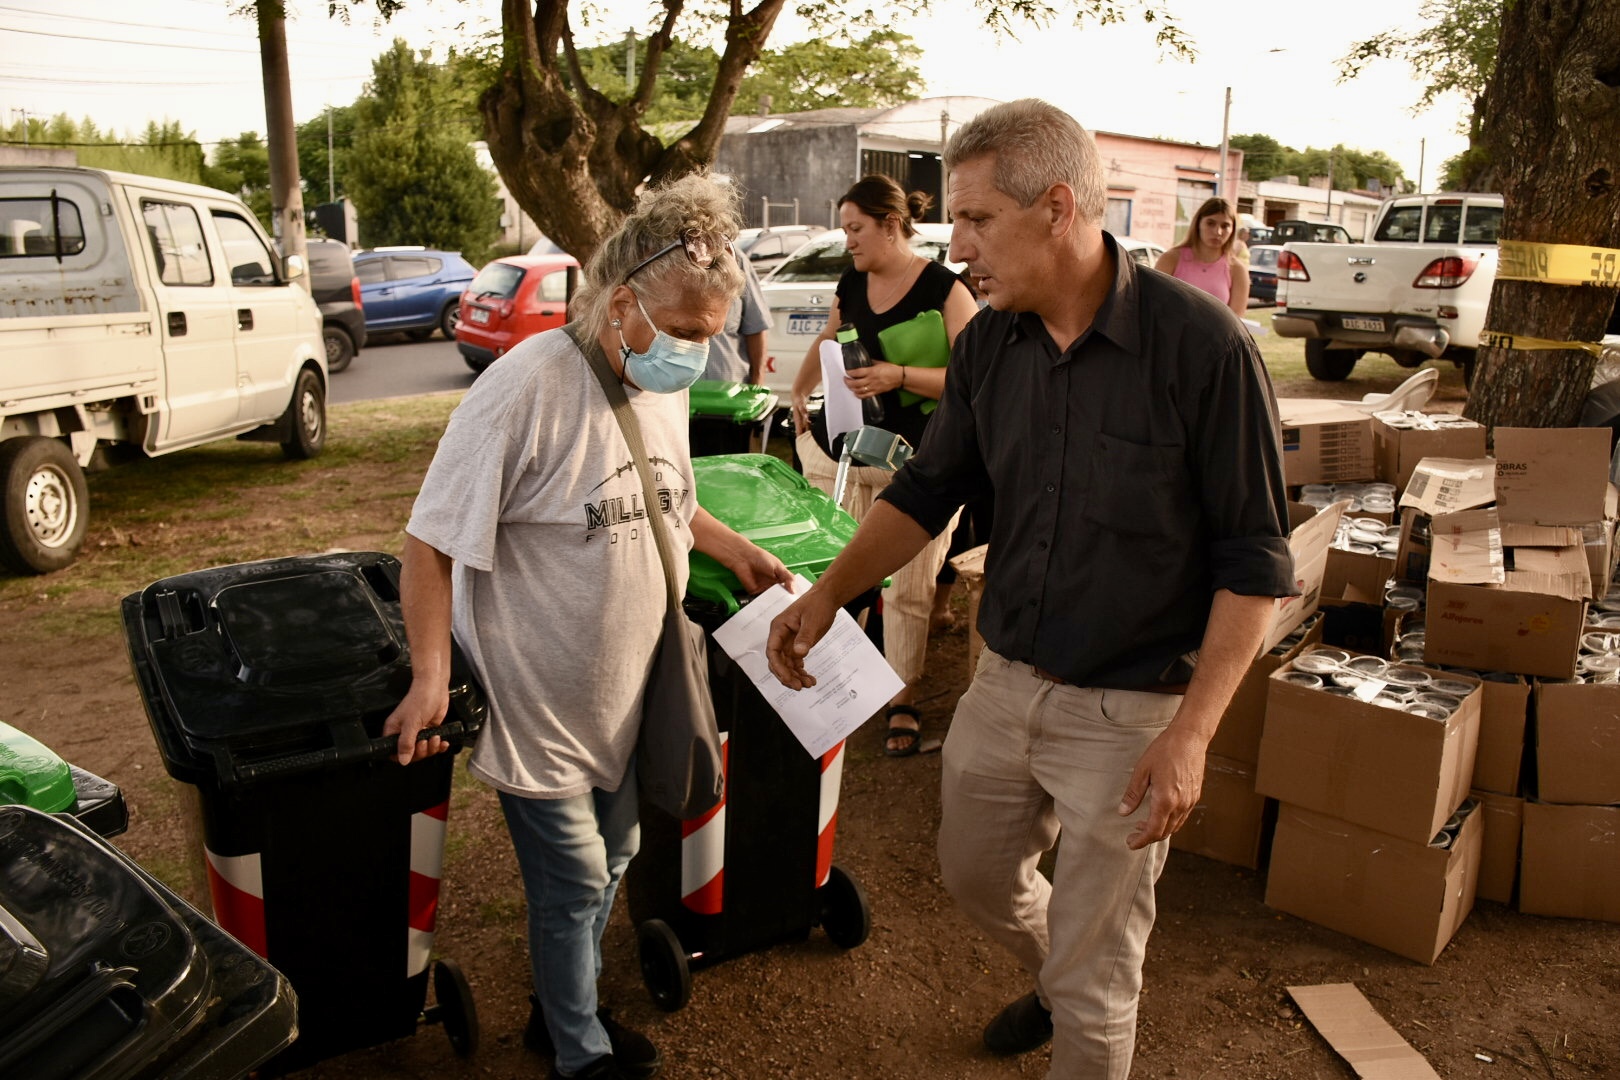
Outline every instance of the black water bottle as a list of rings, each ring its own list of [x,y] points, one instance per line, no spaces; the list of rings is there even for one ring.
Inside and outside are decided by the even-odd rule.
[[[847,323],[841,326],[836,333],[836,339],[841,345],[843,365],[846,371],[872,367],[874,362],[862,343],[858,339],[856,327]],[[870,426],[879,426],[884,422],[885,411],[880,397],[874,396],[862,399],[863,423]]]

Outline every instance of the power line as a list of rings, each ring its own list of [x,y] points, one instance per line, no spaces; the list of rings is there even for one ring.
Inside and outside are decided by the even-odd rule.
[[[224,37],[241,42],[249,37],[256,39],[256,30],[247,35],[225,30],[204,29],[166,24],[143,23],[104,18],[84,20],[54,12],[0,5],[0,11],[40,18],[62,19],[76,22],[90,21],[97,25],[107,25]],[[348,49],[344,43],[316,38],[305,38],[289,35],[288,44],[310,48]],[[8,27],[16,32],[65,37],[72,35],[50,33],[43,31],[28,31]],[[222,51],[257,51],[257,47],[231,50],[220,47]],[[215,6],[214,0],[198,0],[209,6]],[[113,39],[90,38],[86,40],[99,40],[118,41]],[[178,46],[182,47],[209,48],[206,46]],[[143,42],[126,42],[130,44],[150,44]],[[168,43],[149,43],[164,46]]]

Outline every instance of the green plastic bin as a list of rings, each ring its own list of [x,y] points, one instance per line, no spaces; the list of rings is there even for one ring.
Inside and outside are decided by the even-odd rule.
[[[689,430],[692,457],[742,453],[749,449],[749,439],[753,426],[773,414],[778,404],[778,395],[765,387],[742,383],[699,379],[689,390]]]
[[[4,723],[0,723],[0,804],[24,805],[48,813],[68,811],[75,807],[76,791],[70,765],[36,739]]]
[[[857,522],[781,460],[765,454],[736,454],[693,459],[699,505],[723,523],[780,559],[788,570],[815,581],[856,533]],[[743,590],[735,575],[708,556],[694,551],[691,555],[687,600],[704,602],[731,614],[741,609],[737,597]]]

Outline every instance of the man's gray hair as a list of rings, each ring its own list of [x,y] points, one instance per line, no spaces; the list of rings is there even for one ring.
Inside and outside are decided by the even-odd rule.
[[[962,126],[949,140],[943,157],[947,172],[965,162],[989,155],[994,155],[993,186],[1027,209],[1055,183],[1067,183],[1074,191],[1078,215],[1089,224],[1101,223],[1106,203],[1106,181],[1094,139],[1071,115],[1043,100],[1028,98],[990,107]]]
[[[691,174],[642,192],[635,211],[601,245],[585,267],[583,284],[571,305],[570,317],[594,336],[606,326],[612,292],[636,270],[631,285],[647,307],[674,305],[694,288],[703,296],[723,296],[728,302],[741,294],[743,270],[729,248],[739,233],[738,196],[733,186],[700,174]],[[711,269],[698,268],[677,248],[636,271],[641,262],[686,236],[716,255]]]

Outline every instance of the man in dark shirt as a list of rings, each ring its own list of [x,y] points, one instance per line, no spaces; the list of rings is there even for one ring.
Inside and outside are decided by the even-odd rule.
[[[1053,1040],[1050,1077],[1123,1080],[1130,1070],[1142,961],[1169,837],[1184,823],[1200,793],[1206,747],[1239,679],[1258,651],[1277,597],[1294,593],[1275,405],[1263,363],[1242,324],[1212,297],[1125,259],[1101,228],[1106,185],[1093,140],[1071,117],[1044,102],[1027,100],[994,107],[961,128],[947,147],[953,259],[966,262],[990,305],[958,337],[943,398],[921,446],[820,581],[773,623],[768,649],[773,671],[790,688],[812,685],[802,661],[841,606],[910,558],[962,503],[992,492],[996,505],[979,624],[986,646],[972,684],[959,703],[944,749],[940,854],[944,881],[960,907],[1031,972],[1037,990],[1006,1007],[984,1031],[990,1050],[1018,1054]],[[1036,869],[1061,829],[1064,837],[1050,884]]]

